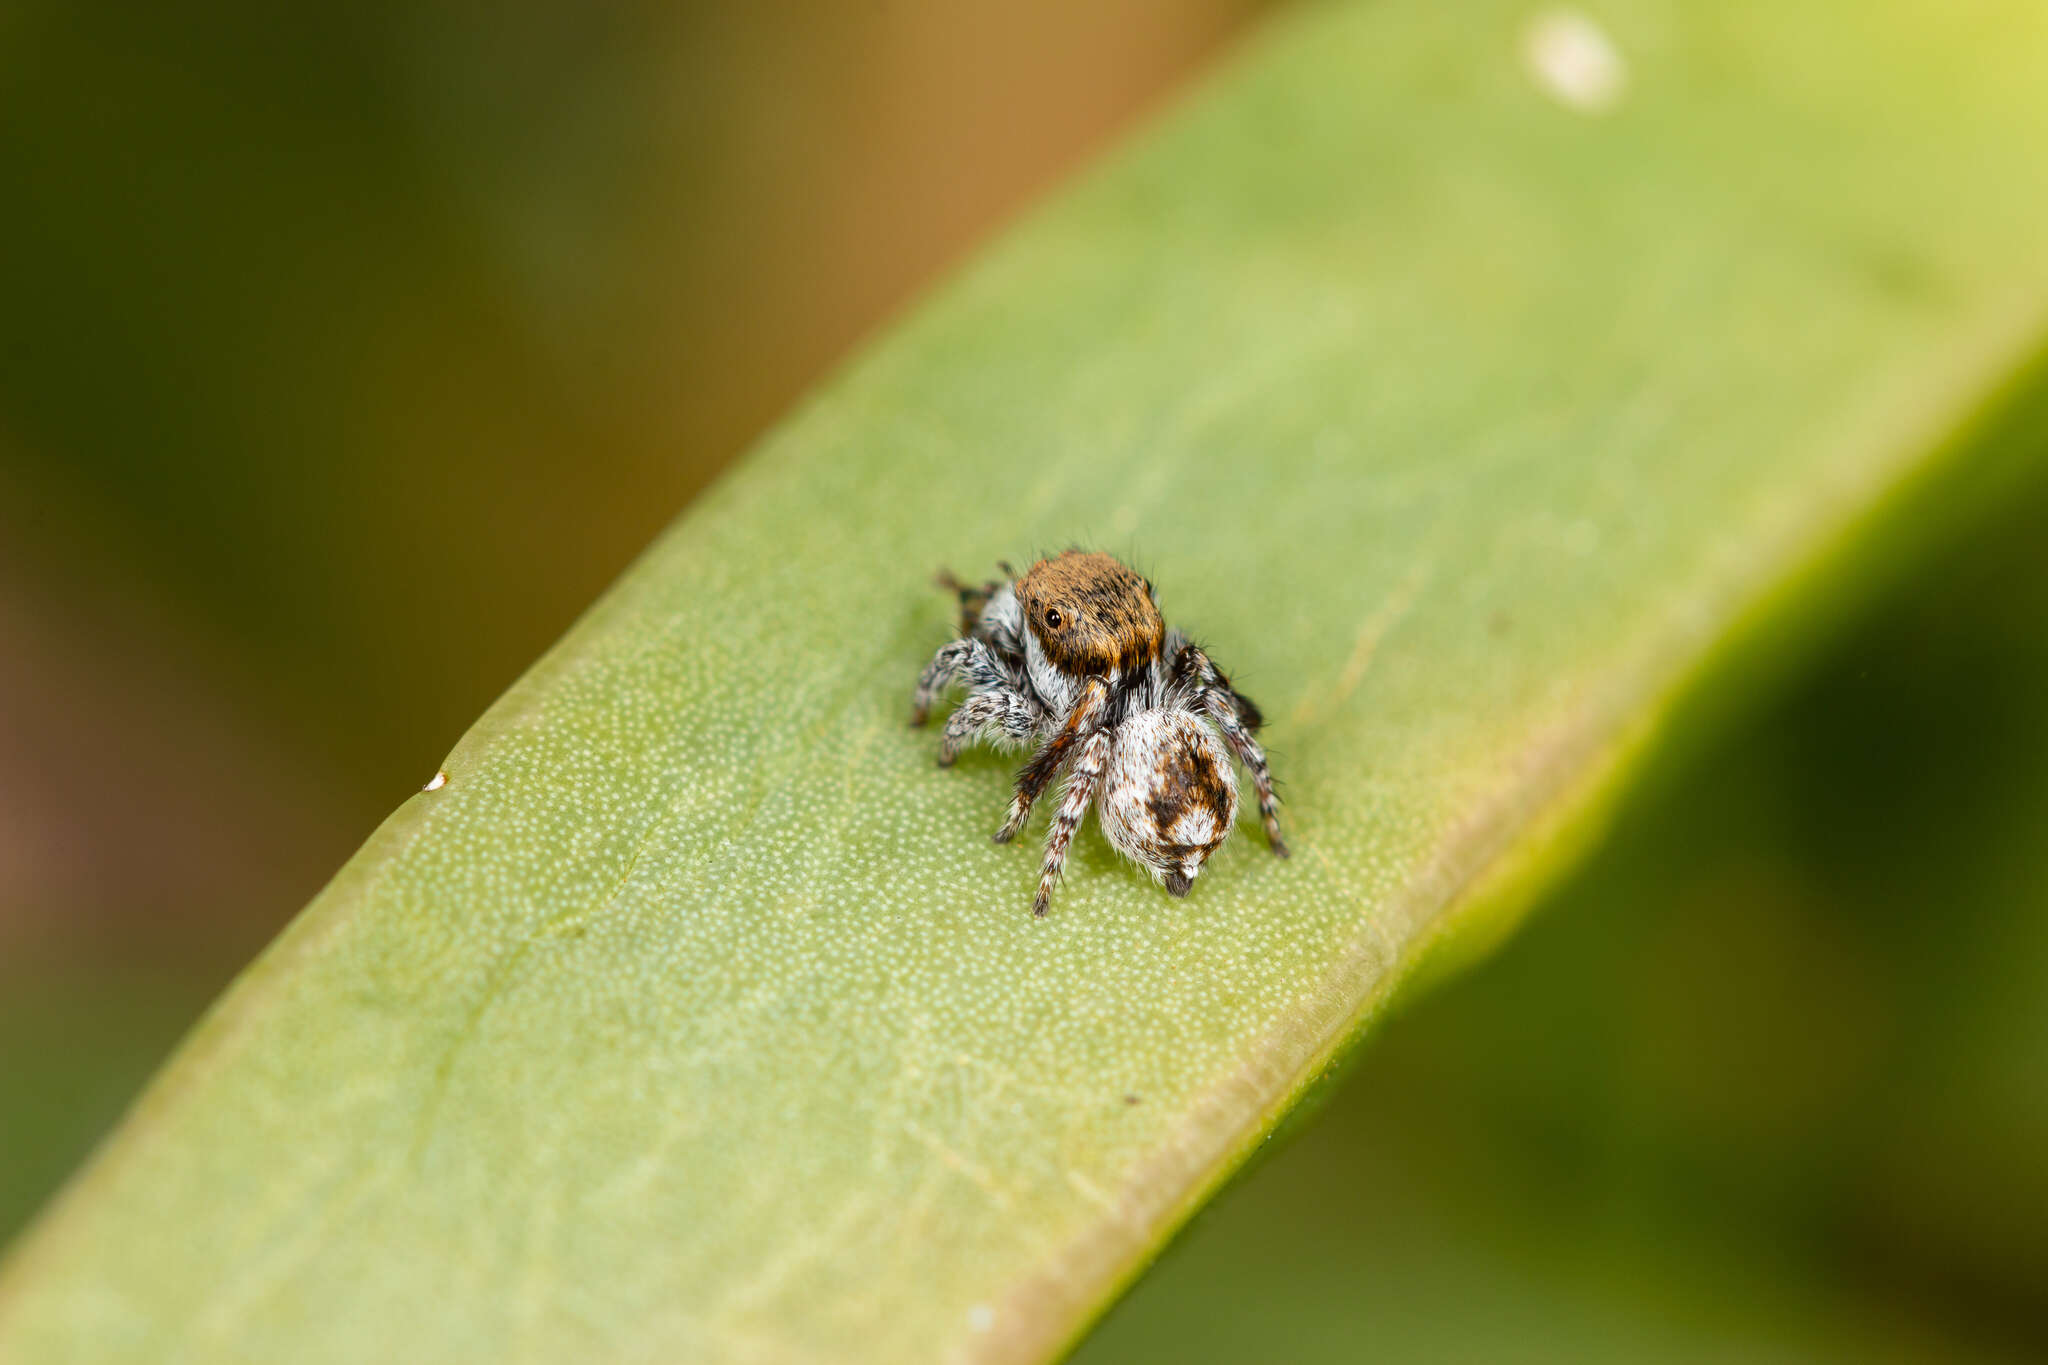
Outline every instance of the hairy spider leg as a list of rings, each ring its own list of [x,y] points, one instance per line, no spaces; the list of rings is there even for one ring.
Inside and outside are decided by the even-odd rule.
[[[1060,802],[1047,836],[1040,884],[1032,906],[1032,915],[1042,917],[1047,914],[1052,893],[1062,875],[1073,837],[1081,825],[1104,772],[1110,749],[1110,737],[1106,730],[1098,728],[1083,743],[1070,769]]]
[[[1271,849],[1277,856],[1286,857],[1290,853],[1280,831],[1277,799],[1265,753],[1252,734],[1259,712],[1231,688],[1227,679],[1199,647],[1190,643],[1181,649],[1174,663],[1174,677],[1192,681],[1199,702],[1219,728],[1232,751],[1252,774],[1262,821]]]
[[[997,653],[982,639],[970,636],[950,641],[938,650],[921,675],[914,693],[911,726],[922,726],[927,721],[931,704],[948,685],[957,679],[964,682],[971,693],[1015,688],[1015,680]]]
[[[1033,737],[1040,729],[1044,713],[1036,702],[1014,688],[1000,687],[969,696],[952,714],[944,729],[938,761],[941,767],[952,766],[961,749],[985,738],[999,742],[1022,743]]]
[[[936,576],[936,582],[939,587],[956,595],[960,611],[960,632],[963,636],[977,634],[983,612],[989,602],[1004,585],[1001,581],[991,580],[979,585],[964,583],[949,570],[941,569]]]
[[[1088,677],[1083,684],[1065,723],[1059,732],[1044,744],[1017,775],[1015,792],[1007,818],[994,837],[996,843],[1008,843],[1022,829],[1038,796],[1066,762],[1076,747],[1100,726],[1106,713],[1109,696],[1108,684],[1100,677]]]

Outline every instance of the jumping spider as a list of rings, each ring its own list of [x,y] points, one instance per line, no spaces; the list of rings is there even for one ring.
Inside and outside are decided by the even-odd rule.
[[[1023,828],[1036,798],[1063,768],[1070,770],[1048,837],[1033,915],[1045,915],[1075,833],[1098,794],[1102,827],[1113,848],[1142,866],[1173,895],[1181,897],[1231,830],[1238,809],[1237,778],[1216,732],[1251,773],[1272,852],[1286,857],[1267,758],[1252,734],[1263,724],[1260,712],[1180,630],[1165,628],[1149,582],[1109,555],[1071,551],[1038,562],[1019,580],[1005,563],[1003,579],[972,587],[942,573],[939,583],[959,596],[962,636],[942,647],[922,673],[915,692],[912,725],[924,725],[934,698],[956,680],[969,691],[944,728],[938,762],[950,766],[962,747],[982,739],[998,746],[1037,746],[1017,778],[1009,813],[994,839],[1006,844]]]

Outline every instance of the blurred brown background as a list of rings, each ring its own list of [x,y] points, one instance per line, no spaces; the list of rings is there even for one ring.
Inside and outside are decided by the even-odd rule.
[[[305,900],[488,704],[703,485],[869,329],[1220,52],[1256,17],[1254,0],[1134,0],[1134,4],[578,5],[154,6],[29,0],[0,14],[0,1237],[31,1215],[220,986]],[[2048,498],[2038,490],[1936,561],[1715,753],[1660,774],[1609,845],[1499,957],[1395,1019],[1317,1126],[1225,1197],[1086,1350],[1088,1360],[2048,1359],[2048,840]]]

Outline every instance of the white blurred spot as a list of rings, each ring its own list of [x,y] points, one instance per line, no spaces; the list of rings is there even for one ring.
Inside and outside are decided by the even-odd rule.
[[[448,783],[448,774],[444,771],[438,771],[421,790],[429,792],[439,790]]]
[[[967,1317],[970,1330],[977,1333],[985,1333],[993,1326],[994,1312],[990,1306],[978,1303],[970,1307]]]
[[[1538,87],[1565,106],[1584,113],[1597,114],[1613,108],[1624,92],[1628,77],[1626,61],[1604,29],[1581,11],[1570,9],[1546,10],[1531,21],[1524,34],[1523,53],[1525,64]]]

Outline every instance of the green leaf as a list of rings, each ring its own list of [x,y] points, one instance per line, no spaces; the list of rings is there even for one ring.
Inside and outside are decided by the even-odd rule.
[[[2048,315],[2046,13],[2031,0],[1615,1],[1575,25],[1512,4],[1388,1],[1307,8],[1282,18],[1188,105],[956,279],[706,496],[446,760],[447,784],[409,800],[213,1012],[0,1276],[0,1359],[38,1360],[1043,1359],[1071,1340],[1332,1061],[1431,942],[1484,942],[1587,823],[1679,694],[1735,640],[1801,621],[1821,585],[1853,580],[1874,518],[1964,451],[1964,421],[2023,374]],[[1177,902],[1085,837],[1049,919],[1029,917],[1035,853],[991,844],[1009,768],[988,757],[938,772],[932,735],[904,727],[910,681],[948,626],[930,575],[1079,540],[1138,559],[1167,604],[1266,709],[1295,858],[1276,861],[1248,827]]]

